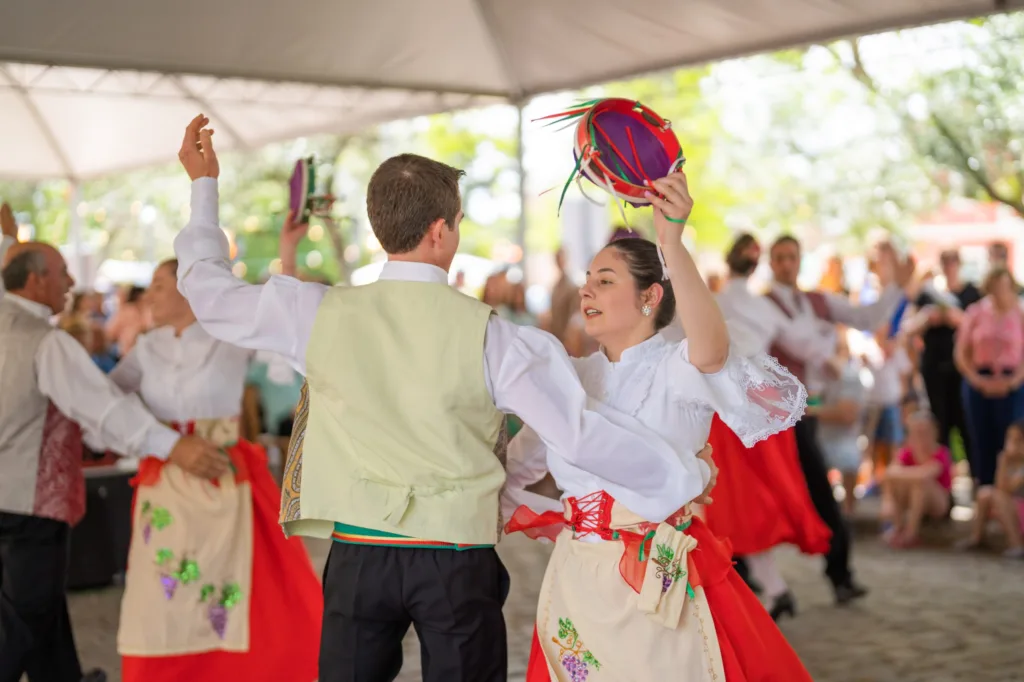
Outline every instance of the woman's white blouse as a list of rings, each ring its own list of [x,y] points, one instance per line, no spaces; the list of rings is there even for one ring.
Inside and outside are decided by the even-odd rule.
[[[696,456],[706,443],[715,412],[748,447],[797,423],[806,406],[806,391],[800,382],[764,352],[746,357],[737,352],[735,344],[723,369],[714,374],[703,374],[688,361],[688,340],[671,341],[659,334],[624,352],[619,363],[611,363],[601,351],[573,362],[587,395],[612,409],[634,419],[669,443],[685,466],[700,474],[693,486],[660,500],[632,492],[629,482],[631,472],[628,452],[622,452],[622,475],[612,482],[571,466],[555,453],[549,452],[527,426],[511,441],[508,458],[508,479],[502,501],[504,517],[508,518],[520,504],[539,512],[561,508],[561,503],[523,490],[541,479],[549,470],[566,497],[580,497],[603,489],[636,514],[652,521],[660,521],[699,495],[708,481],[708,470]]]
[[[172,327],[162,327],[140,336],[132,349],[111,372],[111,378],[125,393],[137,392],[152,414],[158,419],[165,422],[234,417],[241,413],[242,397],[252,351],[243,349],[215,340],[197,324],[193,324],[176,337]]]

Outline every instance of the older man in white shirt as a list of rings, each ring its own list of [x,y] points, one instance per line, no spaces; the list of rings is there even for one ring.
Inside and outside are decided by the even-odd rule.
[[[18,682],[22,676],[49,682],[102,682],[107,676],[98,669],[83,675],[73,638],[65,597],[70,529],[85,512],[85,490],[82,466],[82,431],[94,443],[129,456],[150,455],[166,459],[199,476],[214,477],[223,471],[227,463],[216,448],[195,437],[182,437],[149,414],[136,397],[123,395],[99,370],[84,349],[68,334],[51,326],[49,320],[63,305],[73,281],[58,250],[43,243],[16,244],[16,227],[9,209],[0,210],[4,233],[0,248],[3,265],[0,311],[0,481],[0,682]]]

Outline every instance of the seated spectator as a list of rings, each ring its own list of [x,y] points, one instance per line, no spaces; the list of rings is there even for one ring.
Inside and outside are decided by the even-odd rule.
[[[891,546],[902,548],[914,546],[919,542],[919,531],[924,518],[945,519],[951,510],[952,462],[949,450],[938,442],[938,424],[930,412],[919,411],[909,419],[907,444],[898,454],[895,462],[887,469],[883,485],[883,516],[892,524],[884,538]]]
[[[1008,558],[1019,559],[1024,558],[1024,537],[1021,532],[1024,527],[1024,420],[1018,420],[1007,430],[1004,449],[1000,455],[997,470],[995,487],[991,490],[996,515],[1003,527],[1006,534],[1008,547],[1003,556]]]

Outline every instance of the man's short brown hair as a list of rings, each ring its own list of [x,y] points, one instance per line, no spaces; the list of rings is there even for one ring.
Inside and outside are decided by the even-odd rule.
[[[404,154],[388,159],[380,165],[371,178],[367,194],[367,212],[373,232],[385,251],[390,254],[400,254],[412,251],[419,245],[431,224],[441,218],[447,222],[449,229],[454,229],[461,204],[459,181],[464,171],[418,155]]]

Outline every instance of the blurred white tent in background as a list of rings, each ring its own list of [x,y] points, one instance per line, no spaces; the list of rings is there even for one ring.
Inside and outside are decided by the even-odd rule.
[[[200,111],[212,118],[220,150],[248,150],[273,141],[320,133],[351,133],[386,121],[501,102],[522,106],[534,95],[579,88],[649,72],[837,38],[1023,8],[1024,0],[654,0],[643,2],[616,0],[306,0],[300,3],[275,0],[88,0],[3,0],[0,11],[0,178],[82,180],[142,166],[174,162],[184,124]],[[80,247],[81,223],[73,212],[69,239],[75,246],[70,264],[74,272],[87,272]],[[525,247],[526,212],[520,211],[517,243]],[[525,204],[521,138],[519,148],[520,201]],[[72,204],[80,197],[73,184]]]
[[[184,123],[201,110],[213,119],[221,149],[243,149],[317,132],[353,132],[379,122],[502,101],[521,104],[535,94],[577,88],[652,71],[864,33],[1023,8],[1024,0],[655,0],[644,2],[600,0],[307,0],[303,2],[203,0],[5,0],[0,9],[0,177],[85,179],[139,166],[174,161]]]

